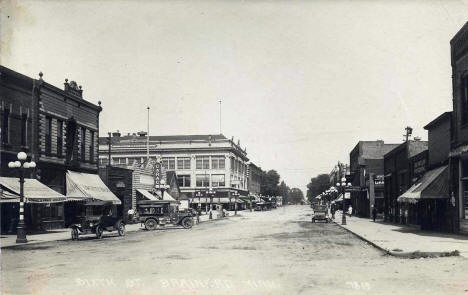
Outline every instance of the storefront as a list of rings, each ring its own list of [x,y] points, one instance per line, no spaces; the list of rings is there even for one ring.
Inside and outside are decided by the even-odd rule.
[[[65,223],[68,224],[72,223],[77,214],[82,210],[82,206],[85,202],[94,201],[111,201],[116,207],[115,211],[117,216],[122,217],[122,203],[120,199],[115,196],[100,178],[98,174],[83,173],[71,171],[67,171],[66,175],[67,199],[70,201],[66,203],[65,212],[66,210],[66,218]]]
[[[28,231],[40,231],[64,227],[64,202],[67,200],[65,196],[49,188],[35,179],[24,179],[25,220]],[[18,222],[18,215],[20,195],[20,187],[19,178],[9,177],[0,177],[0,202],[2,218],[1,221],[1,231],[5,233],[12,233],[16,231],[16,226]]]
[[[419,226],[422,230],[448,230],[450,220],[447,216],[447,208],[449,204],[449,170],[447,165],[445,165],[428,171],[411,187],[396,200],[400,203],[401,212],[400,219],[406,224]]]

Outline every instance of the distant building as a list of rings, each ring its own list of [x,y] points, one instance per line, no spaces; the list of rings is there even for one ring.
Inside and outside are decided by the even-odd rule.
[[[253,199],[253,201],[257,200],[258,202],[261,192],[261,175],[262,171],[260,167],[256,166],[253,162],[249,162],[247,167],[248,177],[248,185],[249,197],[254,198]],[[250,198],[248,199],[250,202]]]
[[[163,166],[166,171],[173,171],[176,175],[181,194],[186,195],[192,204],[200,202],[206,204],[210,199],[205,197],[207,191],[211,188],[215,193],[213,200],[213,204],[219,203],[234,204],[233,192],[237,192],[242,196],[248,196],[248,184],[247,175],[248,161],[246,149],[242,149],[239,140],[236,144],[232,139],[228,139],[223,135],[174,135],[170,136],[149,136],[149,155],[152,160],[161,157]],[[147,154],[147,132],[140,132],[123,136],[118,132],[114,132],[110,138],[111,142],[111,164],[115,166],[128,167],[141,165],[146,162]],[[107,165],[109,160],[108,137],[99,137],[99,160],[101,165]],[[197,191],[202,194],[203,198],[195,198]]]
[[[424,151],[427,155],[428,141],[423,141],[409,140],[399,145],[384,155],[384,215],[386,219],[395,222],[401,222],[402,211],[400,212],[401,207],[397,201],[398,197],[409,189],[413,183],[412,165],[415,161],[414,157]]]
[[[371,217],[372,206],[375,206],[379,212],[383,212],[384,202],[384,155],[391,150],[400,144],[386,144],[381,140],[376,141],[359,141],[350,153],[350,169],[352,176],[353,191],[351,193],[351,203],[356,215],[364,217]]]

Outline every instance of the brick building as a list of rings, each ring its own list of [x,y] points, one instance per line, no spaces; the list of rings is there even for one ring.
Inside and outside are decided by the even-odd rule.
[[[450,162],[450,176],[451,182],[450,186],[451,196],[451,200],[457,212],[456,215],[457,223],[456,221],[455,231],[468,233],[468,40],[468,23],[466,23],[455,35],[450,42],[451,49],[452,82],[453,104],[453,112],[452,121],[453,131],[451,143]]]
[[[19,151],[27,152],[28,158],[37,163],[37,168],[33,173],[25,176],[37,178],[42,183],[62,194],[66,193],[65,175],[68,170],[98,174],[98,145],[99,115],[102,108],[87,101],[83,97],[83,90],[73,81],[65,80],[63,90],[44,81],[41,72],[37,80],[18,73],[0,65],[0,93],[1,151],[0,176],[16,177],[15,171],[8,168],[8,162],[14,160]],[[63,203],[26,206],[26,219],[30,227],[53,228],[64,226],[65,213]],[[8,204],[3,208],[7,211]]]
[[[399,145],[397,144],[386,144],[381,140],[375,141],[359,141],[350,153],[350,170],[353,178],[351,183],[355,189],[351,192],[351,203],[354,209],[356,215],[364,217],[371,217],[372,206],[376,206],[379,212],[383,211],[383,201],[384,195],[383,191],[384,155],[391,150]]]
[[[395,222],[401,222],[401,215],[399,203],[397,201],[398,197],[409,189],[412,184],[412,172],[411,165],[416,161],[415,156],[427,150],[428,142],[424,141],[409,140],[399,145],[384,155],[384,213],[385,219]]]

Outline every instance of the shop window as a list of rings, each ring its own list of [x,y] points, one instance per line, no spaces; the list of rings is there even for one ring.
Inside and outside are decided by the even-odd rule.
[[[199,187],[209,187],[209,175],[196,175],[196,186]]]
[[[178,183],[179,187],[189,187],[191,186],[191,182],[190,175],[178,175],[177,178]]]
[[[196,169],[208,169],[210,168],[209,157],[210,156],[197,156],[196,159]]]
[[[178,157],[177,160],[177,169],[186,170],[187,170],[191,169],[190,158],[191,157]]]
[[[464,159],[463,161],[462,159],[462,183],[463,195],[463,199],[464,213],[465,219],[468,219],[468,159]]]
[[[221,175],[212,175],[212,187],[224,187],[225,185],[225,175],[223,174]]]

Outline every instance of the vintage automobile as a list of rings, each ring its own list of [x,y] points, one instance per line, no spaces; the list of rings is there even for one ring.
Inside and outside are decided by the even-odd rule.
[[[313,204],[313,209],[312,222],[314,223],[317,221],[324,221],[328,223],[329,221],[329,219],[327,207],[326,205],[321,205],[315,204],[314,206]]]
[[[80,216],[78,216],[76,221],[70,226],[71,230],[71,236],[72,240],[78,240],[80,235],[91,234],[95,234],[97,238],[102,239],[104,231],[111,232],[116,230],[119,236],[125,236],[125,224],[122,219],[111,215],[112,213],[113,205],[111,201],[93,201],[84,204],[83,209]]]
[[[163,227],[168,224],[176,225],[180,225],[185,228],[188,229],[192,227],[194,223],[193,218],[195,216],[194,212],[190,210],[182,211],[176,211],[173,206],[171,209],[171,201],[163,200],[142,200],[137,202],[137,215],[136,217],[139,222],[144,225],[147,230],[155,230],[158,226]]]

